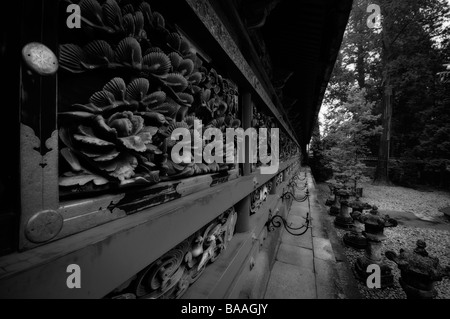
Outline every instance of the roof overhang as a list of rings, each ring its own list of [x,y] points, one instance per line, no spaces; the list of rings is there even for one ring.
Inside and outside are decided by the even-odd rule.
[[[273,69],[272,84],[282,92],[282,103],[300,143],[304,145],[309,143],[321,106],[328,83],[338,55],[352,6],[352,0],[306,0],[302,1],[274,0],[265,0],[266,8],[270,8],[270,14],[267,13],[263,23],[258,26],[268,50]],[[270,7],[270,3],[276,5]]]

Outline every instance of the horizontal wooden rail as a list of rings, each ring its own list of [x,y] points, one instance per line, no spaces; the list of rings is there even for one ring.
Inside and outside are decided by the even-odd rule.
[[[261,186],[277,174],[265,175],[257,172],[170,202],[110,222],[31,250],[6,256],[0,258],[0,298],[101,298],[130,278],[135,274],[249,194],[255,189],[255,180]],[[81,269],[81,289],[67,289],[66,281],[69,275],[66,271],[70,264],[78,264]],[[281,164],[279,171],[282,171],[299,159],[293,158]]]
[[[256,239],[260,238],[260,234],[264,227],[270,213],[282,204],[282,200],[278,194],[269,195],[266,202],[252,218],[252,225],[251,230],[245,233],[236,234],[223,254],[212,264],[210,264],[202,275],[189,289],[183,297],[185,299],[212,299],[223,298],[227,293],[227,289],[238,274],[244,262],[248,259],[250,252],[253,248],[255,243],[259,243]],[[283,182],[280,187],[285,187],[288,182]]]

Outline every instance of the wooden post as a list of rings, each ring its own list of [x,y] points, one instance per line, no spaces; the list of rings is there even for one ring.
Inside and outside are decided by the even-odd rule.
[[[272,195],[277,193],[276,177],[278,175],[275,175],[270,182],[272,185],[270,193]]]
[[[245,92],[243,95],[242,101],[243,109],[243,126],[244,130],[246,130],[251,127],[252,123],[253,113],[253,106],[251,98],[251,94],[249,92]],[[250,144],[249,141],[245,141],[245,162],[243,165],[243,175],[246,176],[251,174],[251,169],[252,163],[250,163],[250,147],[249,149]]]
[[[236,228],[235,229],[236,233],[241,233],[246,232],[250,230],[250,207],[251,203],[250,200],[250,196],[246,196],[246,197],[236,204],[235,207],[237,214]]]
[[[61,229],[63,224],[63,216],[58,212],[59,204],[58,171],[57,89],[57,74],[42,75],[35,71],[42,66],[23,60],[20,67],[22,92],[20,96],[21,102],[20,143],[20,159],[21,209],[19,243],[19,250],[24,250],[45,242],[55,237]],[[24,18],[29,24],[22,27],[28,30],[20,45],[26,49],[30,43],[40,42],[44,44],[54,52],[57,52],[57,32],[53,32],[57,22],[56,12],[58,7],[55,1],[42,1],[27,1],[27,10]],[[39,26],[38,28],[25,28],[29,25]],[[46,63],[50,64],[52,59],[47,59]],[[21,53],[26,55],[26,50]]]
[[[236,204],[236,210],[238,214],[236,225],[236,233],[247,232],[250,228],[250,204],[251,206],[250,198],[251,194],[250,194]],[[253,114],[253,107],[250,92],[247,91],[242,94],[243,126],[244,131],[245,130],[252,126],[251,125]],[[249,143],[245,140],[245,163],[243,163],[243,176],[247,176],[251,174],[250,152]]]
[[[286,168],[283,172],[283,181],[285,182],[289,180],[288,168],[287,170]]]

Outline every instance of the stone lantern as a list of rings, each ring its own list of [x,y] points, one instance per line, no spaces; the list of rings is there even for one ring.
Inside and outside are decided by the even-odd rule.
[[[352,213],[358,212],[363,213],[363,212],[369,210],[369,212],[372,208],[372,206],[367,203],[363,203],[358,196],[356,199],[350,203],[350,207],[352,208]]]
[[[343,238],[343,242],[348,246],[352,247],[356,249],[365,249],[367,245],[367,241],[366,237],[363,236],[362,231],[363,233],[364,224],[360,222],[359,218],[360,218],[362,214],[363,213],[359,211],[355,211],[351,213],[352,219],[353,217],[354,226],[351,230],[351,231],[344,234]]]
[[[363,236],[362,232],[364,228],[364,224],[360,220],[361,216],[373,207],[367,203],[363,203],[358,196],[355,201],[353,201],[350,205],[352,208],[352,213],[349,213],[353,219],[354,226],[351,230],[351,232],[347,232],[343,237],[343,240],[345,244],[356,249],[365,249],[367,245],[367,239]]]
[[[345,229],[349,229],[354,227],[353,219],[350,214],[349,200],[350,194],[347,190],[342,190],[342,189],[337,192],[337,194],[340,199],[340,209],[339,213],[336,217],[334,223],[336,227]]]
[[[330,192],[330,193],[326,201],[325,205],[327,206],[331,206],[334,202],[335,201],[334,186],[332,182],[331,181],[327,181],[326,183],[329,188]]]
[[[340,209],[340,204],[339,206],[340,199],[337,193],[337,191],[335,188],[334,195],[335,195],[334,200],[331,205],[330,208],[330,215],[337,215],[339,213]]]
[[[338,192],[344,186],[340,183],[336,182],[329,182],[328,185],[332,193],[333,195],[334,193],[334,199],[330,202],[328,199],[326,203],[330,204],[330,212],[329,210],[330,215],[335,215],[339,214],[340,208],[340,200]]]
[[[390,267],[382,262],[382,256],[381,252],[382,248],[382,242],[387,238],[384,234],[384,229],[387,227],[393,227],[397,226],[397,222],[395,219],[391,219],[388,215],[382,216],[380,215],[376,206],[373,207],[369,214],[364,214],[358,219],[365,224],[364,225],[365,229],[362,234],[367,238],[367,244],[364,256],[358,258],[355,264],[355,271],[359,279],[365,282],[370,273],[366,272],[369,265],[376,264],[380,267],[381,273],[381,288],[385,288],[394,284],[394,278]]]
[[[399,282],[406,294],[408,299],[432,299],[437,296],[437,292],[434,287],[434,283],[437,281],[441,281],[445,276],[450,276],[450,267],[447,267],[445,270],[440,266],[438,258],[429,256],[425,248],[427,244],[422,240],[418,240],[416,244],[417,246],[413,252],[401,249],[399,255],[392,251],[387,251],[385,254],[387,258],[395,262],[401,271],[401,277],[399,278]]]

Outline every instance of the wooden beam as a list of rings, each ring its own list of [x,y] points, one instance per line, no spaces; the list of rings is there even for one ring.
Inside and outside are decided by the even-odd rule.
[[[247,259],[254,245],[260,243],[256,239],[260,237],[261,232],[264,230],[265,224],[268,219],[270,211],[274,211],[284,205],[278,194],[269,195],[266,202],[252,218],[251,228],[245,233],[241,233],[236,235],[225,252],[211,265],[207,267],[201,278],[193,284],[182,299],[212,299],[223,298],[228,293],[228,289],[230,285],[235,279],[243,265]],[[280,189],[287,185],[287,181],[282,184]]]
[[[0,298],[101,298],[126,281],[131,277],[229,208],[254,190],[253,178],[257,178],[261,184],[268,182],[275,175],[267,175],[258,172],[185,197],[105,224],[28,251],[8,255],[0,258]],[[68,275],[66,268],[73,263],[81,267],[81,289],[67,289],[66,282]],[[295,163],[296,159],[294,158],[280,165],[280,172]]]

